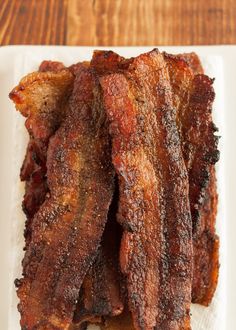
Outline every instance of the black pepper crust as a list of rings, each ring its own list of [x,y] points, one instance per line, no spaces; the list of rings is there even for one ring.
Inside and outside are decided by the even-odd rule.
[[[172,89],[175,98],[175,104],[177,111],[177,123],[181,138],[182,149],[186,166],[188,171],[189,181],[189,194],[193,227],[193,234],[194,238],[193,242],[194,262],[192,292],[192,302],[209,305],[214,294],[217,284],[219,268],[219,240],[215,232],[215,226],[217,206],[217,200],[216,181],[214,164],[218,161],[219,157],[218,144],[218,138],[215,134],[217,129],[212,120],[212,106],[215,95],[213,88],[213,80],[204,75],[203,69],[197,55],[193,53],[177,55],[177,56],[164,53],[169,70]]]
[[[32,237],[23,261],[23,277],[17,292],[20,299],[19,309],[21,313],[21,326],[30,329],[68,329],[72,320],[82,281],[88,269],[94,260],[99,246],[113,192],[114,173],[110,160],[110,144],[102,105],[100,100],[99,85],[94,73],[86,67],[82,67],[76,76],[73,93],[70,99],[70,107],[60,127],[50,140],[47,157],[47,172],[49,195],[35,216],[32,226]]]
[[[105,107],[109,121],[109,127],[112,138],[112,154],[113,164],[119,177],[120,195],[118,218],[123,227],[124,232],[121,244],[120,257],[121,268],[127,279],[129,305],[136,329],[190,329],[190,313],[192,270],[192,227],[188,196],[188,178],[182,154],[180,141],[175,119],[176,113],[173,104],[168,72],[163,55],[155,50],[128,61],[123,72],[108,75],[100,79],[103,91]]]
[[[14,88],[10,94],[10,97],[15,104],[16,108],[21,114],[27,118],[25,124],[30,137],[25,156],[20,173],[21,180],[25,182],[25,192],[22,204],[23,210],[27,217],[24,234],[25,238],[25,248],[26,250],[31,238],[31,229],[33,218],[35,214],[44,201],[48,192],[48,188],[46,174],[47,170],[46,166],[47,152],[49,139],[53,135],[60,125],[64,117],[68,107],[68,100],[72,90],[74,78],[70,71],[59,62],[43,61],[39,68],[39,72],[35,72],[26,76],[20,81],[19,85]]]
[[[212,122],[211,109],[214,98],[213,80],[204,75],[199,58],[193,53],[189,54],[171,55],[153,50],[152,52],[127,60],[110,51],[96,51],[89,68],[89,63],[84,63],[82,71],[80,65],[73,65],[69,69],[72,75],[79,75],[84,70],[88,70],[93,77],[96,86],[93,97],[101,103],[97,73],[103,85],[104,98],[108,103],[107,110],[110,121],[110,132],[113,137],[113,161],[120,179],[120,189],[127,200],[121,198],[118,217],[124,230],[120,254],[121,267],[127,279],[129,304],[136,329],[190,329],[189,320],[189,276],[191,272],[191,256],[177,254],[175,249],[180,248],[181,244],[174,242],[174,238],[190,242],[189,227],[180,228],[177,220],[177,236],[175,222],[171,222],[176,215],[174,208],[180,195],[172,196],[178,185],[182,196],[186,196],[186,175],[178,171],[178,165],[184,160],[190,185],[189,194],[193,226],[193,266],[192,301],[208,305],[212,298],[217,283],[219,263],[219,240],[215,232],[215,219],[217,200],[216,185],[214,165],[220,156],[217,147],[218,138],[214,134],[217,130]],[[28,181],[34,172],[35,182],[39,181],[47,185],[46,175],[36,171],[34,167],[45,168],[46,154],[58,164],[67,162],[67,152],[62,148],[50,156],[47,148],[49,139],[60,126],[66,116],[65,108],[58,112],[63,114],[58,121],[52,106],[52,116],[49,111],[48,102],[43,99],[42,113],[30,113],[20,97],[26,92],[23,84],[10,94],[22,113],[28,117],[27,124],[31,138],[27,152],[31,162],[25,161],[21,173],[22,179]],[[92,305],[80,310],[81,304],[77,304],[78,312],[81,317],[85,311],[85,321],[96,322],[102,321],[102,316],[112,315],[118,309],[122,310],[123,303],[119,301],[119,291],[112,295],[101,280],[110,276],[109,282],[111,287],[115,283],[113,275],[117,273],[117,262],[111,257],[117,253],[117,249],[110,249],[112,236],[105,234],[102,244],[98,250],[96,259],[87,275],[80,297],[83,305],[86,300]],[[31,329],[65,329],[81,329],[88,322],[70,324],[69,318],[77,300],[74,289],[70,285],[67,290],[59,289],[60,303],[65,296],[69,306],[61,305],[60,321],[52,306],[41,315],[41,319]],[[148,257],[158,250],[158,243],[161,248],[157,257],[159,270],[152,278],[156,276],[160,286],[156,304],[149,304],[151,295],[157,291],[146,293],[151,287],[152,281],[144,288],[136,286],[146,280],[145,267],[150,266]],[[37,270],[37,263],[45,259],[39,255],[47,246],[40,237],[39,241],[36,233],[36,246],[32,247],[30,256],[26,251],[23,275],[35,281],[34,274]],[[55,218],[65,217],[68,221],[74,206],[64,202],[65,195],[63,191],[61,195],[55,194],[56,199],[63,200],[63,205],[56,205],[52,212],[46,212],[43,216],[45,224],[35,226],[43,231],[56,223]],[[55,269],[63,273],[70,255],[70,250],[76,249],[74,242],[77,234],[77,227],[70,228],[67,224],[64,229],[70,231],[70,243],[65,247],[58,245],[58,261],[55,265]],[[152,227],[145,227],[150,219],[143,222],[155,197],[161,207],[157,210],[151,210],[154,214],[159,212],[159,232],[147,234]],[[54,175],[58,169],[50,168],[56,182],[51,182],[51,188],[56,183],[55,193],[58,186],[74,186],[73,171],[70,166],[64,168],[65,175],[60,178]],[[40,67],[41,71],[59,73],[66,70],[62,63],[44,61]],[[132,328],[131,320],[122,315],[118,322],[111,322],[110,330],[119,329],[119,323]],[[185,295],[170,283],[174,276],[178,273],[180,284],[182,277]],[[45,199],[44,195],[32,185],[32,190],[36,196],[43,197],[33,202],[39,207]],[[147,179],[161,182],[161,191],[155,181],[149,191],[144,189],[148,187]],[[26,282],[24,278],[15,281],[19,293]],[[140,157],[141,148],[141,159],[146,167],[143,172],[148,177],[142,176],[142,167],[134,157]],[[152,236],[159,239],[156,250],[152,248]],[[71,285],[76,282],[77,275],[69,275]],[[185,226],[188,217],[180,210],[178,215],[183,216]],[[31,224],[24,235],[31,238]],[[56,289],[57,275],[49,291]],[[76,150],[82,146],[71,142],[72,149]],[[81,203],[85,203],[84,190],[79,198]],[[54,202],[53,194],[48,193],[45,205],[48,199]],[[127,204],[133,199],[132,210],[127,210]],[[37,306],[34,294],[31,298],[32,306]],[[88,257],[84,255],[84,264],[91,264]],[[117,104],[116,110],[111,103],[112,96]],[[25,306],[21,304],[18,309],[24,314]],[[153,91],[157,76],[159,80],[157,88]],[[34,134],[42,144],[35,144]],[[152,192],[156,189],[160,193],[153,197]],[[106,240],[110,243],[108,249],[103,245]],[[159,131],[155,132],[157,125],[163,125]],[[32,208],[32,214],[27,216],[32,218],[36,211]],[[155,134],[162,141],[154,141]],[[34,85],[34,76],[28,79]],[[50,308],[53,316],[49,321]],[[171,297],[170,293],[175,292],[175,298]],[[26,324],[21,329],[30,329]],[[106,115],[102,120],[106,126]],[[153,178],[148,175],[154,170]],[[114,230],[110,228],[109,233],[114,234]],[[119,85],[124,76],[123,86]],[[109,72],[111,81],[106,76]],[[156,61],[157,54],[161,57]],[[78,212],[74,212],[75,219]],[[147,132],[147,127],[152,130]],[[139,192],[140,182],[142,187]]]

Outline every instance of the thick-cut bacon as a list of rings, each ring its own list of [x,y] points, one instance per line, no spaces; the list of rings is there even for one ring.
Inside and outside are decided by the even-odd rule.
[[[26,182],[24,199],[22,205],[28,219],[25,230],[25,236],[27,242],[30,235],[30,224],[34,215],[38,210],[41,204],[44,202],[46,194],[48,190],[46,176],[46,162],[47,154],[46,156],[48,140],[54,131],[52,131],[50,135],[45,138],[47,139],[41,140],[34,136],[30,136],[25,158],[20,173],[21,180]],[[62,105],[67,106],[66,103],[72,87],[73,78],[68,71],[68,76],[71,76],[71,81],[66,89],[61,89],[61,96],[58,90],[58,117],[56,121],[63,119],[64,107],[62,112]],[[66,69],[62,63],[50,61],[43,61],[39,68],[39,72],[46,72],[50,71],[54,72],[58,72]],[[36,108],[35,100],[29,97],[24,107],[29,107],[29,112],[31,112],[31,107]],[[34,88],[34,93],[40,95],[40,89],[44,88],[44,81],[40,82]],[[48,112],[55,111],[55,106],[47,109]],[[45,118],[45,127],[48,125],[47,118]],[[51,123],[50,127],[56,127],[55,123]],[[41,108],[37,108],[40,116]],[[56,116],[50,118],[54,121]],[[47,99],[42,100],[48,103]],[[23,86],[19,86],[20,91]],[[49,94],[46,98],[50,98]],[[27,93],[24,88],[24,93]],[[32,88],[29,86],[25,88]]]
[[[206,192],[203,204],[201,210],[201,226],[200,233],[195,235],[193,240],[194,248],[194,270],[193,277],[192,300],[193,302],[208,306],[210,303],[214,294],[218,282],[219,264],[219,239],[215,232],[215,223],[217,208],[217,200],[215,170],[213,165],[210,172],[210,180]]]
[[[183,126],[189,127],[188,131],[184,132],[184,136],[183,138],[186,143],[187,149],[184,150],[184,155],[186,160],[189,173],[190,189],[190,202],[192,205],[192,216],[196,231],[198,230],[197,225],[194,221],[199,215],[201,207],[202,201],[204,198],[206,187],[209,181],[211,166],[217,162],[219,158],[219,154],[217,147],[218,138],[214,134],[217,130],[212,121],[211,115],[213,99],[215,95],[212,85],[213,81],[205,75],[196,75],[193,80],[192,85],[189,102],[188,109],[195,109],[195,111],[189,111],[187,110],[180,120]],[[197,201],[195,205],[193,205],[193,200]]]
[[[73,321],[74,325],[73,329],[80,328],[84,322],[96,323],[101,322],[104,317],[117,315],[121,313],[123,309],[123,298],[121,292],[121,281],[118,258],[120,237],[121,237],[120,228],[116,221],[117,203],[118,198],[116,192],[115,194],[109,211],[108,222],[106,226],[100,248],[95,261],[86,276],[83,283]],[[120,62],[125,59],[113,52],[109,51],[95,51],[90,66],[94,69],[98,75],[102,75],[106,72],[113,72],[117,70]]]
[[[27,148],[26,155],[21,170],[21,180],[26,182],[24,199],[22,205],[27,216],[27,220],[25,230],[26,248],[28,244],[31,236],[31,223],[33,217],[45,199],[46,194],[48,190],[46,179],[46,164],[48,140],[58,127],[66,111],[68,98],[71,92],[74,78],[68,69],[62,67],[62,63],[45,61],[40,65],[40,70],[45,72],[36,72],[29,75],[22,79],[17,87],[10,93],[10,97],[15,103],[16,107],[23,115],[27,117],[26,124],[27,129],[30,135],[30,140]]]
[[[98,259],[91,268],[85,279],[83,287],[83,291],[87,301],[86,306],[83,297],[78,305],[74,320],[77,324],[85,319],[94,319],[99,317],[97,315],[103,316],[108,315],[114,315],[123,310],[119,289],[118,263],[116,259],[116,255],[118,251],[118,245],[117,247],[111,242],[111,247],[107,247],[106,241],[111,241],[110,233],[105,229],[105,247],[103,242],[98,254]],[[26,190],[23,202],[24,208],[27,212],[28,219],[25,231],[26,240],[29,241],[31,230],[31,219],[45,199],[47,191],[46,168],[46,153],[47,149],[38,140],[31,138],[28,146],[24,163],[22,167],[21,176],[22,180],[26,181]],[[62,63],[48,61],[44,61],[40,66],[39,71],[44,72],[52,71],[57,72],[65,69]],[[120,239],[115,236],[120,234],[114,231],[119,231],[118,225],[114,224],[109,226],[112,236],[115,240]],[[80,65],[74,65],[70,70],[74,73],[79,70]],[[60,111],[60,107],[58,107],[58,117],[63,118]],[[114,67],[116,58],[113,59]],[[56,120],[52,116],[50,120]],[[90,286],[85,284],[90,282]],[[91,286],[94,287],[91,292]],[[109,281],[108,285],[104,284]],[[112,257],[111,253],[115,254]],[[111,255],[108,258],[107,254]],[[35,91],[37,94],[37,87]],[[56,125],[51,124],[52,127]],[[113,214],[113,218],[116,216]],[[60,99],[64,96],[62,95]]]
[[[27,117],[26,126],[31,136],[20,177],[27,182],[24,206],[28,219],[26,234],[26,255],[23,262],[23,280],[18,280],[22,329],[85,329],[87,322],[101,322],[105,319],[104,329],[133,329],[132,320],[126,310],[118,317],[109,317],[122,313],[123,301],[120,290],[117,251],[115,215],[110,216],[100,248],[98,247],[112,193],[112,171],[109,164],[110,178],[104,177],[105,163],[101,167],[94,165],[101,156],[98,151],[102,144],[109,159],[109,145],[98,80],[100,76],[113,142],[113,162],[119,177],[120,191],[119,219],[124,229],[120,253],[121,268],[127,279],[129,306],[131,311],[135,329],[190,329],[189,308],[192,289],[192,301],[206,305],[210,303],[217,283],[219,263],[219,240],[215,232],[215,222],[217,199],[214,163],[218,160],[217,141],[211,115],[211,108],[214,97],[212,82],[203,72],[200,61],[195,53],[175,55],[162,54],[154,50],[135,59],[126,60],[113,52],[96,51],[91,62],[72,66],[67,70],[62,63],[45,61],[40,66],[41,76],[27,76],[10,95],[23,115]],[[70,109],[67,103],[74,77],[77,78]],[[104,217],[101,223],[94,215],[100,207]],[[46,177],[46,158],[48,158],[49,192]],[[188,193],[193,221],[193,229],[189,216]],[[100,185],[104,188],[105,200],[98,193]],[[47,195],[47,199],[33,220],[29,223]],[[62,77],[61,73],[68,71],[72,80]],[[75,307],[83,277],[84,281],[75,312]],[[83,148],[84,139],[89,146],[89,152]],[[97,171],[99,178],[98,183],[92,173]],[[189,193],[186,171],[186,167],[190,184]],[[92,193],[89,183],[96,186]],[[89,172],[87,165],[91,160],[92,165]],[[192,252],[192,241],[191,232],[193,232],[193,257]],[[193,277],[191,289],[191,273],[193,266]],[[102,116],[101,122],[93,117]],[[52,78],[49,73],[59,74]],[[85,239],[87,229],[89,242]]]
[[[181,137],[183,154],[188,172],[190,185],[189,189],[190,193],[190,201],[194,231],[193,252],[194,250],[194,263],[192,297],[192,301],[207,305],[211,302],[217,283],[219,264],[218,256],[219,242],[217,235],[215,233],[215,224],[217,200],[215,172],[213,164],[218,160],[217,139],[214,134],[215,130],[212,120],[211,110],[214,97],[214,93],[211,80],[202,74],[203,70],[196,55],[192,54],[174,55],[165,54],[165,58],[169,69],[172,88],[175,98],[175,104],[177,108],[177,121]]]
[[[100,247],[97,254],[96,260],[88,272],[85,278],[81,290],[80,299],[75,312],[73,323],[78,324],[86,321],[95,322],[102,321],[102,318],[109,316],[115,316],[120,314],[123,310],[123,301],[121,284],[122,282],[121,275],[119,271],[119,250],[121,234],[121,230],[119,225],[116,221],[117,201],[116,193],[109,211],[107,224],[106,225]]]
[[[212,105],[215,95],[212,85],[213,81],[203,74],[195,75],[190,68],[186,65],[185,61],[174,56],[165,54],[165,58],[169,67],[171,83],[175,97],[175,102],[177,109],[177,121],[181,137],[183,154],[189,175],[189,185],[190,183],[189,194],[194,233],[197,231],[201,205],[205,194],[205,189],[209,181],[210,166],[218,160],[219,154],[217,147],[218,138],[214,134],[216,130],[211,118]]]
[[[49,137],[53,134],[61,122],[61,118],[66,110],[67,99],[71,92],[74,77],[68,69],[57,72],[35,72],[28,75],[22,79],[17,87],[12,90],[10,97],[14,102],[18,111],[20,111],[23,116],[28,117],[25,124],[28,131],[31,136],[42,141],[48,141]]]
[[[134,321],[136,329],[190,329],[190,312],[192,269],[192,240],[191,235],[192,229],[188,198],[188,179],[182,155],[178,132],[176,126],[175,119],[176,115],[172,100],[168,71],[162,54],[155,50],[149,53],[141,55],[125,64],[123,73],[111,74],[100,79],[103,91],[106,111],[110,122],[110,132],[113,138],[112,147],[113,163],[118,174],[120,189],[119,220],[125,230],[123,235],[120,254],[121,268],[127,279],[129,305]]]
[[[102,105],[100,101],[99,85],[93,73],[88,68],[82,68],[76,78],[69,108],[65,119],[49,143],[47,166],[47,172],[50,195],[41,207],[34,218],[32,229],[32,238],[23,261],[23,277],[19,284],[18,295],[20,299],[19,309],[21,313],[21,327],[28,329],[68,329],[72,320],[81,284],[88,269],[94,260],[104,227],[110,202],[113,192],[113,172],[110,161],[110,151],[109,142]]]
[[[199,228],[198,232],[194,235],[193,245],[194,249],[194,271],[192,293],[192,302],[193,302],[208,306],[210,304],[217,286],[219,271],[219,239],[215,232],[215,225],[217,209],[218,198],[216,186],[216,178],[214,165],[211,165],[209,172],[209,181],[206,187],[205,194],[200,211]],[[197,55],[193,53],[188,54],[183,54],[183,59],[189,64],[195,75],[198,74],[203,74],[204,72],[199,59]]]

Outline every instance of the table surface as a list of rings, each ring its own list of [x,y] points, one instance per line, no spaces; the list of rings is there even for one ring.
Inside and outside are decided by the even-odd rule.
[[[101,0],[0,0],[0,45],[19,44],[71,45],[112,46],[153,45],[177,45],[236,44],[236,0],[230,0]]]

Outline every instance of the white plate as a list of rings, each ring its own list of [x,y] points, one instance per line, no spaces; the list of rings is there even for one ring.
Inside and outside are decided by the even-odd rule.
[[[90,59],[94,48],[88,47],[32,46],[9,46],[0,48],[0,79],[1,83],[0,96],[0,153],[1,157],[0,168],[0,203],[1,209],[0,232],[0,256],[1,266],[0,297],[0,329],[18,330],[13,326],[9,326],[7,315],[10,309],[10,291],[12,295],[12,268],[13,261],[12,247],[19,243],[11,240],[21,241],[23,237],[12,236],[12,230],[16,227],[15,222],[20,212],[20,206],[14,207],[15,203],[16,191],[19,185],[17,177],[20,165],[16,163],[16,154],[22,152],[18,149],[24,144],[24,137],[15,135],[15,123],[20,121],[8,97],[9,92],[22,75],[34,70],[43,59],[61,60],[68,65],[78,61]],[[222,292],[220,304],[222,318],[216,329],[223,329],[232,330],[236,329],[236,323],[234,317],[236,298],[236,263],[234,252],[236,245],[234,235],[236,228],[233,205],[236,201],[236,175],[234,171],[236,167],[236,149],[234,145],[236,141],[236,67],[235,63],[236,53],[236,46],[202,46],[200,47],[158,47],[172,53],[178,53],[194,51],[204,59],[211,58],[210,64],[215,63],[218,67],[213,68],[209,67],[207,73],[216,72],[217,98],[217,115],[216,120],[222,136],[221,143],[221,165],[218,174],[220,189],[220,212],[222,218],[219,222],[222,246],[224,246],[221,274],[224,280],[221,287]],[[154,47],[105,47],[111,49],[127,57],[137,55]],[[197,314],[207,313],[207,309],[198,309]],[[198,325],[198,329],[209,329],[205,322],[202,327]],[[216,61],[221,57],[223,61],[223,69],[220,61]],[[227,218],[227,223],[223,220]]]

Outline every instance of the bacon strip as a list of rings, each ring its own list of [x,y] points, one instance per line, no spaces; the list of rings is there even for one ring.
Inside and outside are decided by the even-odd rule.
[[[194,272],[192,292],[192,302],[208,306],[211,302],[217,286],[219,273],[219,239],[215,232],[215,227],[217,208],[218,198],[216,186],[216,178],[214,165],[210,165],[209,176],[209,181],[206,187],[204,200],[200,209],[200,218],[199,220],[200,228],[194,236],[193,244],[194,248]],[[203,74],[204,72],[197,54],[191,53],[193,54],[183,54],[183,57],[188,63],[195,74]],[[216,141],[215,148],[217,148],[217,139]]]
[[[21,313],[21,326],[30,329],[68,329],[72,320],[81,284],[88,269],[94,260],[104,227],[110,202],[113,192],[113,171],[111,167],[109,142],[104,115],[100,100],[99,86],[93,73],[88,68],[82,68],[77,75],[71,100],[70,107],[62,124],[50,141],[48,151],[47,168],[48,184],[50,191],[50,196],[41,207],[34,219],[32,227],[32,238],[23,261],[23,277],[20,281],[18,292],[20,300],[19,309]]]
[[[68,81],[68,88],[64,89],[61,89],[61,95],[59,90],[58,93],[58,102],[57,107],[58,113],[56,121],[55,120],[56,116],[52,116],[53,123],[50,123],[50,126],[55,128],[43,141],[35,136],[31,136],[28,145],[24,161],[21,170],[20,176],[22,181],[26,181],[24,198],[22,206],[28,220],[25,230],[25,237],[27,242],[30,236],[30,223],[34,215],[38,210],[40,206],[44,201],[48,190],[46,176],[46,165],[48,142],[51,135],[56,131],[58,125],[57,121],[61,122],[65,113],[65,108],[67,108],[67,101],[72,90],[73,78],[62,63],[51,61],[43,61],[39,68],[39,72],[59,72],[63,70],[68,72],[68,77],[71,76],[71,81]],[[38,107],[33,99],[33,97],[29,97],[25,106],[30,109]],[[45,88],[43,80],[34,87],[34,93],[40,95],[40,89]],[[48,107],[47,112],[55,111],[55,106],[51,107]],[[47,127],[48,123],[48,119],[44,118],[45,122],[43,126]],[[51,96],[49,95],[42,101],[48,103],[47,99]],[[23,87],[24,95],[26,92],[23,86],[17,86],[21,89]],[[42,114],[40,114],[41,108],[38,108],[38,114],[42,116]],[[31,87],[29,85],[26,89]]]
[[[110,132],[112,136],[112,151],[113,163],[119,178],[120,193],[119,220],[124,229],[120,253],[121,268],[127,279],[129,305],[136,329],[150,330],[155,327],[159,329],[190,329],[190,315],[192,264],[192,240],[191,235],[192,229],[188,198],[188,178],[181,152],[180,143],[175,121],[175,111],[172,101],[168,72],[162,54],[155,50],[129,61],[123,73],[111,74],[100,79],[103,91],[106,111],[110,122]]]
[[[109,212],[108,221],[104,233],[100,248],[95,262],[86,275],[82,286],[80,295],[73,321],[74,323],[74,329],[80,328],[84,322],[96,323],[100,323],[104,317],[112,316],[120,314],[123,309],[123,299],[121,291],[121,274],[120,274],[118,258],[120,241],[121,236],[120,227],[116,222],[117,202],[118,198],[116,192],[115,194]],[[117,54],[111,51],[95,51],[92,59],[90,63],[91,68],[95,70],[98,75],[102,75],[108,72],[114,72],[118,70],[119,65],[124,59]]]
[[[189,194],[194,233],[198,230],[200,210],[204,196],[206,186],[209,181],[210,166],[218,160],[219,154],[217,147],[218,138],[214,135],[215,129],[211,116],[212,106],[215,94],[212,85],[213,81],[206,76],[202,75],[195,75],[185,62],[177,57],[172,55],[164,54],[169,68],[171,83],[175,97],[175,104],[177,108],[177,122],[181,136],[183,154],[188,171],[190,188],[189,189]]]
[[[119,225],[116,221],[117,201],[116,193],[109,210],[108,219],[104,232],[100,247],[95,261],[94,263],[86,275],[81,290],[81,297],[76,309],[73,321],[76,324],[80,324],[86,321],[98,323],[102,321],[102,318],[109,316],[115,316],[120,314],[123,310],[123,301],[121,284],[122,280],[119,270],[119,250],[121,234],[121,229]]]
[[[118,266],[116,256],[118,249],[111,240],[110,233],[105,229],[105,247],[103,242],[99,250],[97,259],[90,271],[86,276],[83,287],[83,291],[87,301],[84,307],[84,300],[81,296],[81,302],[78,304],[74,319],[74,321],[77,325],[83,321],[89,319],[97,320],[98,316],[94,315],[115,315],[121,312],[123,308],[122,300],[120,296]],[[31,138],[27,150],[25,160],[21,172],[22,181],[26,181],[25,194],[23,204],[24,209],[26,212],[28,219],[25,230],[26,241],[29,242],[31,235],[31,223],[34,215],[44,201],[47,192],[46,167],[46,161],[47,143],[43,143],[37,139]],[[64,64],[57,62],[45,61],[40,65],[39,72],[46,72],[50,71],[54,72],[58,72],[65,69]],[[118,237],[115,236],[119,233],[114,232],[118,225],[114,224],[109,226],[109,231],[113,234],[112,238],[117,241]],[[75,75],[78,70],[80,65],[76,64],[70,69]],[[65,112],[61,113],[60,105],[58,108],[58,116],[62,122]],[[111,243],[111,247],[108,248],[106,241]],[[54,121],[56,117],[50,117],[50,120]],[[56,127],[52,122],[49,126]],[[47,111],[54,111],[53,107]],[[113,61],[114,65],[116,60],[114,57]],[[37,87],[35,87],[35,93],[37,93]],[[62,93],[60,100],[64,97]],[[44,126],[48,125],[47,120]],[[114,257],[110,254],[114,252]],[[85,284],[90,282],[90,286]],[[109,223],[114,220],[110,219]],[[42,88],[42,84],[38,86]],[[113,218],[116,216],[113,213]],[[94,289],[91,291],[91,286]],[[100,314],[98,313],[100,309]]]
[[[193,245],[194,243],[194,270],[192,294],[192,302],[201,304],[207,306],[210,304],[217,286],[219,271],[219,239],[215,232],[215,223],[217,208],[217,204],[218,200],[217,196],[216,187],[215,168],[212,166],[210,173],[210,181],[207,187],[204,202],[201,209],[201,229],[199,234],[194,235]]]
[[[219,263],[219,240],[215,232],[215,220],[217,199],[214,163],[218,160],[217,139],[214,135],[215,130],[211,116],[211,107],[214,97],[212,81],[204,75],[199,59],[195,54],[182,54],[173,56],[155,51],[130,60],[125,60],[112,52],[97,52],[92,61],[91,67],[101,76],[108,73],[119,72],[101,79],[113,140],[113,162],[119,175],[122,190],[119,214],[119,219],[125,230],[122,241],[120,256],[122,269],[127,278],[130,305],[136,329],[189,329],[189,281],[191,270],[191,254],[182,249],[184,239],[191,248],[191,224],[187,220],[188,206],[184,214],[184,203],[187,204],[186,194],[187,190],[185,169],[180,170],[182,159],[179,150],[181,145],[190,183],[189,197],[193,220],[194,266],[194,274],[192,291],[192,301],[208,305],[212,298],[217,283]],[[74,169],[79,163],[73,151],[81,151],[75,146],[65,156],[58,143],[72,145],[59,134],[59,138],[52,138],[52,151],[47,162],[51,165],[51,187],[54,192],[45,203],[46,209],[46,225],[41,223],[45,215],[35,217],[36,222],[25,235],[31,238],[31,228],[36,228],[36,233],[24,260],[25,279],[16,282],[20,287],[18,293],[22,300],[20,308],[25,314],[25,306],[28,299],[36,312],[34,316],[24,315],[21,322],[31,323],[34,329],[82,329],[85,325],[84,321],[96,322],[101,321],[101,317],[120,313],[123,308],[119,287],[115,279],[119,276],[117,268],[117,260],[111,257],[117,252],[117,246],[111,244],[109,232],[115,237],[113,228],[106,230],[102,245],[98,250],[96,259],[85,279],[72,326],[70,319],[75,308],[75,292],[81,284],[82,279],[85,274],[85,264],[89,268],[96,255],[95,249],[85,244],[91,252],[89,261],[81,255],[82,272],[76,275],[68,275],[65,270],[71,262],[75,270],[78,265],[75,252],[72,258],[68,255],[70,250],[76,251],[74,243],[58,244],[52,235],[52,230],[56,228],[60,237],[59,229],[64,228],[67,236],[73,239],[77,234],[73,227],[77,215],[75,211],[77,196],[74,187],[70,187],[66,174],[74,185],[75,180]],[[63,120],[68,124],[67,105],[57,100],[60,109],[58,119],[56,115],[55,101],[48,105],[44,93],[48,87],[53,89],[57,84],[47,82],[42,94],[39,83],[39,99],[26,94],[35,83],[34,78],[30,84],[10,94],[23,114],[28,117],[26,125],[32,136],[21,172],[22,179],[27,181],[26,192],[32,190],[34,194],[32,200],[25,198],[27,215],[31,219],[44,200],[48,189],[46,179],[46,156],[49,138],[53,135]],[[74,286],[71,292],[64,292],[62,287],[58,288],[56,276],[49,270],[51,282],[44,293],[42,286],[38,288],[33,273],[40,271],[41,280],[46,278],[46,270],[40,268],[41,257],[47,266],[53,256],[46,245],[47,241],[54,246],[60,262],[55,265],[54,271],[58,269],[58,264],[62,265],[61,284],[65,283],[71,291],[68,282]],[[98,80],[86,64],[82,67],[73,66],[70,70],[75,75],[90,75],[91,85],[96,86],[91,94],[88,77],[85,91],[94,96],[94,108],[101,107]],[[184,198],[176,220],[184,218],[184,226],[178,229],[175,243],[171,228],[177,226],[172,220],[177,201]],[[52,159],[59,153],[67,158],[67,165],[63,170],[61,179],[65,184],[59,196],[57,177],[61,160]],[[114,320],[108,319],[107,325],[110,330],[119,327],[132,327],[124,313]],[[57,72],[65,71],[61,63],[43,62],[40,68],[44,73],[49,70]],[[175,264],[175,272],[179,274],[182,289],[176,286],[176,276],[171,269],[177,254],[176,249],[183,253]],[[143,262],[150,270],[146,277],[146,271],[138,273],[135,267]],[[178,195],[171,199],[171,192],[176,190],[176,181],[181,178],[182,187],[178,187]],[[137,219],[137,203],[143,203],[144,213]],[[51,303],[45,307],[36,301],[40,295]],[[149,238],[148,234],[156,240],[157,246],[145,244]],[[181,140],[176,133],[176,127],[172,127],[172,122],[176,120]],[[57,224],[57,217],[68,221],[63,227],[61,223]],[[149,180],[154,172],[153,185],[149,191]],[[147,224],[158,231],[154,234],[149,231]],[[159,214],[153,207],[154,202],[160,206]],[[103,279],[108,279],[112,290],[104,284]],[[155,136],[163,140],[165,147],[155,140]],[[151,277],[157,285],[153,291],[151,286]],[[71,109],[68,116],[78,119]],[[156,255],[156,264],[151,261],[151,255]],[[50,215],[50,206],[57,214]],[[170,198],[170,203],[164,204],[165,198]],[[65,295],[66,305],[60,304]],[[161,269],[155,274],[154,270],[155,266]],[[154,224],[153,217],[157,216],[158,222]],[[68,196],[76,201],[68,202]],[[128,210],[129,202],[134,209]],[[151,88],[158,85],[157,92]],[[68,99],[68,90],[63,94]],[[49,296],[49,292],[55,293],[54,297]],[[165,242],[171,238],[170,246]],[[56,300],[60,306],[53,306]],[[71,127],[73,138],[75,129]],[[175,147],[175,155],[170,154]],[[46,237],[42,245],[42,235]],[[78,280],[75,285],[73,276]],[[46,125],[43,133],[43,121]],[[173,169],[175,177],[170,174]],[[184,281],[180,278],[187,275]],[[141,299],[149,294],[146,300]],[[34,292],[28,297],[28,292]]]
[[[25,181],[25,191],[24,198],[22,203],[22,207],[27,217],[27,225],[25,229],[25,236],[27,243],[30,236],[30,224],[34,215],[38,210],[40,206],[44,201],[48,190],[46,178],[46,157],[44,145],[43,145],[31,137],[28,144],[24,161],[22,166],[20,175],[21,181]]]
[[[211,114],[214,97],[214,92],[211,80],[202,74],[203,70],[196,55],[192,54],[186,54],[175,56],[164,53],[169,70],[172,88],[175,98],[175,105],[177,108],[177,121],[181,137],[183,154],[188,172],[190,185],[189,189],[190,195],[190,201],[194,232],[193,251],[194,249],[194,264],[192,297],[192,301],[208,306],[211,301],[217,285],[219,262],[219,240],[215,232],[215,226],[217,199],[215,172],[213,164],[217,161],[219,156],[217,148],[218,139],[214,134],[216,130],[213,123]]]
[[[31,237],[31,225],[34,214],[37,212],[40,206],[44,201],[48,190],[46,178],[46,163],[48,143],[49,139],[54,133],[58,127],[67,109],[68,98],[71,93],[74,78],[68,69],[62,67],[62,63],[44,61],[39,68],[45,72],[36,72],[29,75],[22,79],[17,87],[13,89],[9,96],[14,102],[16,107],[27,119],[25,124],[30,136],[25,158],[22,166],[20,176],[22,181],[26,181],[25,192],[24,199],[22,205],[27,217],[25,231],[26,249],[28,245]],[[48,72],[49,70],[54,72]]]
[[[9,95],[15,104],[18,111],[20,111],[23,116],[27,117],[25,125],[30,135],[42,141],[48,141],[49,137],[53,134],[60,124],[61,118],[66,110],[66,104],[72,88],[74,78],[71,72],[67,69],[56,72],[35,72],[28,75],[22,79],[17,87],[13,89]]]

